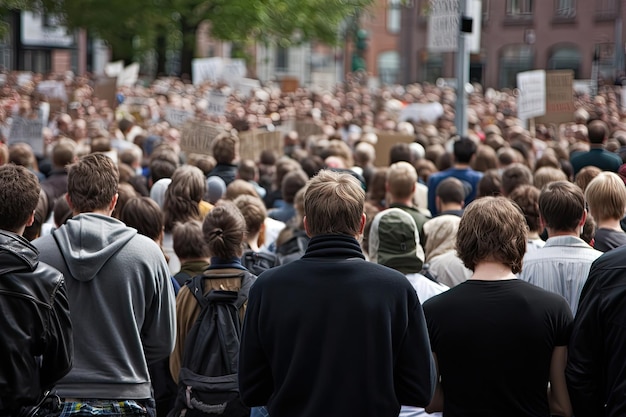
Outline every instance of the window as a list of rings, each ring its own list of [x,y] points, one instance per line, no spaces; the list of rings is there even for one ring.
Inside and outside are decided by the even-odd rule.
[[[390,51],[379,54],[378,59],[378,72],[381,83],[386,85],[393,84],[398,82],[398,78],[400,65],[400,59],[399,55],[397,51]]]
[[[400,32],[401,22],[401,0],[388,0],[387,5],[387,31],[392,34],[396,34]]]
[[[555,17],[562,18],[572,18],[576,16],[575,0],[555,0]]]
[[[506,12],[508,16],[520,16],[531,15],[533,12],[533,0],[507,0]]]
[[[596,18],[602,20],[607,19],[615,19],[617,12],[618,4],[617,2],[622,0],[596,0]]]
[[[499,88],[514,88],[517,82],[516,79],[517,73],[530,70],[534,68],[534,56],[532,46],[528,45],[510,45],[503,48],[501,52],[499,62],[500,66],[499,71]]]
[[[580,71],[582,59],[582,55],[576,46],[558,46],[553,48],[548,61],[548,65],[547,69],[552,70],[559,70],[570,69],[574,71],[574,78],[576,79],[580,78]]]
[[[277,46],[276,53],[276,58],[275,65],[276,71],[283,72],[287,72],[289,68],[289,49],[281,46]]]

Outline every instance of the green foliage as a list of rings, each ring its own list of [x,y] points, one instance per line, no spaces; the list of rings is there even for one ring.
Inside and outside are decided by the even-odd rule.
[[[168,37],[176,33],[181,33],[183,54],[193,55],[195,47],[195,32],[202,21],[210,21],[212,36],[220,40],[231,41],[239,45],[245,45],[255,41],[278,44],[284,47],[314,40],[329,44],[337,43],[339,27],[342,23],[352,19],[374,0],[88,0],[41,0],[46,8],[59,14],[70,29],[85,28],[111,45],[113,49],[131,45],[136,49],[138,42],[133,43],[133,39],[141,39],[140,44],[149,48],[157,37],[164,34]],[[7,0],[12,3],[30,3],[32,0]]]

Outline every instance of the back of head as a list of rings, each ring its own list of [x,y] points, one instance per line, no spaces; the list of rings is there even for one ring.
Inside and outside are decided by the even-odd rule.
[[[477,187],[477,198],[489,196],[500,196],[502,193],[502,178],[500,172],[496,169],[486,171],[483,176],[479,181]]]
[[[497,168],[498,164],[498,158],[496,152],[492,147],[485,145],[480,145],[477,149],[475,157],[471,164],[473,169],[477,171],[484,172],[488,170]]]
[[[530,231],[533,232],[541,232],[542,230],[539,217],[539,199],[540,191],[537,187],[530,185],[522,185],[514,190],[508,197],[519,206],[523,213]]]
[[[585,199],[582,191],[578,186],[567,181],[557,181],[548,184],[542,189],[539,198],[539,210],[547,228],[556,231],[571,232],[576,230],[582,218],[585,211]]]
[[[12,164],[7,164],[0,167],[0,229],[15,232],[19,231],[26,224],[33,212],[37,208],[40,197],[40,186],[37,177],[25,167]]]
[[[419,272],[423,262],[418,258],[417,249],[419,245],[419,236],[415,222],[409,214],[398,208],[391,208],[380,212],[374,218],[369,231],[368,246],[370,259],[371,261],[397,270],[405,274]]]
[[[35,163],[35,156],[31,146],[25,143],[15,143],[9,146],[9,162],[18,165],[23,166],[27,168],[33,168]]]
[[[202,222],[195,220],[180,223],[176,223],[172,232],[173,238],[173,249],[178,258],[185,260],[207,258],[210,256],[204,238],[202,227]]]
[[[205,194],[205,198],[209,203],[214,204],[224,196],[227,187],[224,181],[221,177],[215,176],[211,176],[206,179],[207,190]]]
[[[155,241],[159,239],[164,229],[164,223],[163,214],[158,204],[149,197],[137,197],[127,201],[120,213],[120,220],[128,226],[136,229],[141,234]]]
[[[504,196],[508,196],[515,188],[521,185],[533,185],[533,176],[531,170],[526,165],[519,163],[513,163],[505,168],[502,172],[502,191]]]
[[[390,148],[389,155],[389,161],[390,165],[394,164],[398,162],[403,161],[410,163],[414,162],[413,161],[413,157],[411,149],[409,144],[400,142],[395,144]]]
[[[603,122],[599,120],[595,120],[590,122],[588,126],[588,136],[590,143],[595,144],[602,144],[606,139],[608,135],[608,129],[607,125]]]
[[[212,148],[212,154],[218,164],[233,164],[238,157],[239,147],[239,139],[237,136],[230,133],[224,133],[219,135],[214,140]]]
[[[242,214],[245,220],[248,234],[253,235],[259,232],[267,216],[267,211],[263,202],[260,198],[249,195],[241,195],[234,200],[234,203]]]
[[[168,158],[152,158],[149,164],[150,172],[152,183],[155,183],[160,180],[166,178],[171,178],[178,166],[177,162],[173,161]]]
[[[237,207],[232,202],[226,201],[215,207],[214,207],[204,219],[202,229],[207,248],[210,255],[224,260],[229,260],[241,257],[243,250],[243,246],[246,230],[246,224],[243,216]]]
[[[54,145],[52,153],[52,162],[55,167],[59,168],[63,168],[70,164],[74,162],[76,145],[73,141],[63,140]]]
[[[619,220],[623,218],[626,211],[626,188],[622,179],[616,174],[612,172],[602,172],[592,180],[586,188],[585,195],[591,214],[598,223],[607,220]]]
[[[206,187],[205,176],[199,168],[188,165],[183,165],[176,170],[172,176],[172,180],[165,193],[163,210],[165,215],[165,227],[166,231],[171,231],[174,223],[178,221],[185,221],[191,219],[199,219],[200,213],[198,204],[204,196]]]
[[[549,166],[545,166],[536,170],[533,177],[533,183],[536,188],[540,189],[547,184],[554,181],[563,181],[568,179],[566,174],[560,169],[554,168]]]
[[[482,262],[497,262],[510,267],[513,274],[521,271],[522,262],[526,249],[527,226],[521,211],[511,200],[503,197],[485,197],[477,200],[468,205],[460,222],[456,240],[457,254],[468,269],[475,270],[476,266]]]
[[[281,193],[284,201],[289,204],[293,204],[296,193],[305,186],[309,178],[307,174],[301,169],[297,169],[288,173],[283,179],[281,186]]]
[[[477,147],[476,143],[468,137],[462,137],[456,140],[453,145],[453,151],[454,157],[456,162],[462,164],[469,164],[474,154],[476,153]]]
[[[249,159],[244,159],[239,163],[238,170],[238,177],[243,180],[250,181],[256,181],[258,174],[258,169],[254,161]]]
[[[248,195],[258,197],[256,190],[253,185],[249,182],[242,179],[236,179],[227,186],[224,197],[225,199],[233,201],[240,195]]]
[[[308,233],[312,236],[327,234],[337,234],[353,236],[358,236],[361,231],[363,210],[365,195],[360,182],[350,174],[323,170],[310,180],[305,191],[304,202],[305,221]]]
[[[411,198],[413,195],[418,177],[415,168],[409,162],[401,161],[391,165],[387,171],[386,180],[388,191],[393,199],[404,199]]]
[[[576,185],[578,185],[584,192],[591,181],[598,175],[603,172],[600,168],[593,166],[586,166],[581,169],[576,175],[575,180]]]
[[[99,210],[106,210],[110,205],[118,190],[119,180],[119,173],[117,167],[112,159],[103,154],[97,153],[84,156],[76,163],[70,166],[68,174],[68,194],[73,211],[81,213]]]
[[[452,203],[463,204],[465,200],[466,195],[469,193],[466,189],[463,183],[458,179],[454,177],[449,177],[442,180],[437,186],[436,191],[436,195],[440,200],[443,204]]]

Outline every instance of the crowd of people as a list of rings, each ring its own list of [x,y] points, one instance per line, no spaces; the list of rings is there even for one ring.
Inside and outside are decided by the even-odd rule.
[[[455,131],[455,90],[426,83],[370,89],[361,78],[351,77],[331,91],[302,87],[288,94],[272,83],[245,93],[229,86],[191,85],[171,77],[117,90],[115,96],[98,97],[97,80],[86,77],[7,74],[0,92],[0,294],[3,362],[0,366],[0,416],[21,415],[77,416],[88,415],[208,416],[215,409],[199,401],[190,388],[190,334],[197,341],[196,321],[205,314],[198,297],[239,293],[233,320],[242,323],[235,396],[224,399],[220,414],[247,416],[426,416],[620,416],[626,414],[625,309],[623,291],[626,281],[626,111],[620,104],[620,91],[606,85],[594,96],[577,92],[571,122],[527,126],[516,115],[516,91],[475,88],[468,98],[468,132]],[[207,154],[185,152],[185,130],[171,116],[173,109],[195,120],[209,121],[221,127]],[[281,131],[281,150],[264,149],[252,158],[242,160],[240,134],[248,130]],[[14,140],[12,129],[19,118],[44,120],[39,146]],[[406,117],[402,110],[413,104],[439,103],[443,111],[434,120]],[[51,79],[65,86],[67,101],[50,100],[38,86]],[[208,91],[219,89],[229,97],[222,113],[209,112]],[[388,132],[411,138],[383,147],[381,137]],[[315,135],[298,132],[293,121],[304,121],[317,127]]]

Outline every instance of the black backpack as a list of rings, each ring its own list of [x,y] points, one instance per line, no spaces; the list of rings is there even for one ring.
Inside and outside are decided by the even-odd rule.
[[[271,253],[261,252],[256,252],[252,250],[245,250],[241,259],[243,265],[249,271],[253,274],[257,276],[266,270],[267,270],[279,265],[279,260],[277,256]]]
[[[204,297],[203,283],[206,278],[211,276],[208,271],[203,275],[196,276],[186,284],[198,302],[201,308],[198,318],[191,328],[185,341],[185,345],[179,378],[178,391],[175,408],[169,416],[179,416],[184,409],[186,417],[206,416],[215,414],[224,417],[249,417],[250,409],[243,404],[239,395],[237,371],[241,331],[240,309],[247,300],[250,287],[255,277],[246,271],[236,274],[219,274],[219,278],[241,278],[242,282],[239,292],[232,291],[212,290]]]

